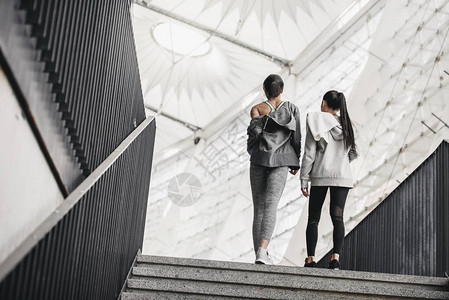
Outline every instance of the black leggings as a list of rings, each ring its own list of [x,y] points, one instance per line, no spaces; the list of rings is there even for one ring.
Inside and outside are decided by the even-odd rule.
[[[320,219],[322,207],[329,187],[327,186],[312,186],[310,191],[309,206],[309,211],[308,222],[306,232],[307,250],[308,256],[314,256],[318,235],[318,224]],[[343,243],[345,232],[343,220],[343,213],[346,200],[349,190],[347,187],[342,187],[330,186],[330,214],[334,228],[333,235],[333,241],[334,245],[333,252],[339,254]]]

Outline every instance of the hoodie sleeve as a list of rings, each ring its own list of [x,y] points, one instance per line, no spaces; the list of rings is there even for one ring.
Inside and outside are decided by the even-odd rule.
[[[316,150],[316,142],[313,136],[309,127],[308,120],[306,122],[306,136],[304,152],[302,161],[300,174],[301,184],[302,188],[308,187],[308,183],[310,180],[310,173],[312,169],[315,160]]]
[[[247,143],[247,151],[250,155],[252,154],[252,150],[253,148],[259,140],[262,132],[261,119],[260,117],[256,117],[251,120],[250,124],[247,129],[247,136],[248,134]]]
[[[296,127],[294,132],[292,136],[291,137],[291,143],[293,147],[298,158],[300,157],[301,151],[301,132],[300,115],[299,110],[297,106],[294,106],[293,112],[293,116],[295,119],[295,125]]]

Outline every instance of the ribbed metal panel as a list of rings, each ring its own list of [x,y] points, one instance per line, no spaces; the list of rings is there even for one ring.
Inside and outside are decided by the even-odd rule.
[[[449,270],[449,146],[448,142],[442,142],[438,149],[361,222],[346,236],[341,255],[342,268],[346,270],[353,270],[441,277]],[[318,267],[327,267],[329,253],[318,263]]]
[[[71,209],[36,245],[0,284],[0,299],[117,299],[130,267],[138,251],[142,246],[150,177],[155,130],[154,119],[144,130]]]
[[[130,14],[130,1],[48,0],[5,0],[0,2],[0,49],[6,69],[10,70],[9,79],[17,84],[16,93],[23,95],[25,108],[29,108],[31,115],[31,126],[37,126],[38,138],[42,138],[61,181],[70,193],[82,180],[82,174],[89,175],[145,117]]]

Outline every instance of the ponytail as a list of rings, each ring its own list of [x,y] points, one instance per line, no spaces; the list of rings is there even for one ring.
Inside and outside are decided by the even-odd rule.
[[[357,156],[354,133],[352,123],[349,116],[347,108],[346,101],[344,94],[333,90],[328,92],[324,95],[323,99],[331,109],[340,109],[340,116],[343,134],[344,140],[344,144],[346,149],[350,149],[350,151],[353,155]]]
[[[346,100],[343,93],[338,93],[337,96],[339,100],[340,104],[340,116],[342,125],[344,140],[345,148],[347,149],[351,149],[351,151],[356,151],[355,146],[355,140],[354,133],[351,120],[350,119],[347,108],[346,101]]]
[[[284,83],[281,77],[280,76],[275,74],[270,74],[264,81],[263,86],[267,95],[269,99],[278,97],[282,92],[283,91]]]

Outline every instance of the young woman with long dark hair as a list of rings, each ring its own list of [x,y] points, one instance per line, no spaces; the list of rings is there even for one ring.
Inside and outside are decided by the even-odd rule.
[[[309,197],[309,207],[308,222],[306,232],[307,252],[308,256],[305,261],[305,267],[314,267],[316,263],[314,259],[318,235],[318,224],[320,219],[322,207],[328,190],[330,190],[330,214],[334,228],[333,235],[333,241],[334,245],[333,252],[329,259],[329,269],[340,269],[339,254],[341,250],[345,233],[343,218],[343,213],[348,192],[353,186],[353,181],[350,164],[357,156],[354,132],[347,108],[345,96],[339,92],[332,90],[325,93],[321,105],[321,112],[313,112],[308,114],[306,122],[306,140],[300,175],[302,192],[305,197]],[[309,181],[311,185],[309,194]],[[340,116],[336,115],[340,111]]]
[[[277,207],[285,186],[288,170],[294,175],[298,172],[301,143],[301,136],[299,110],[293,103],[281,100],[284,84],[280,76],[271,73],[264,81],[263,87],[267,100],[252,107],[250,114],[252,119],[248,128],[247,151],[251,155],[250,176],[251,186],[254,209],[254,216],[252,229],[254,250],[256,254],[256,264],[272,264],[271,258],[268,254],[267,248],[274,230],[276,219]]]

